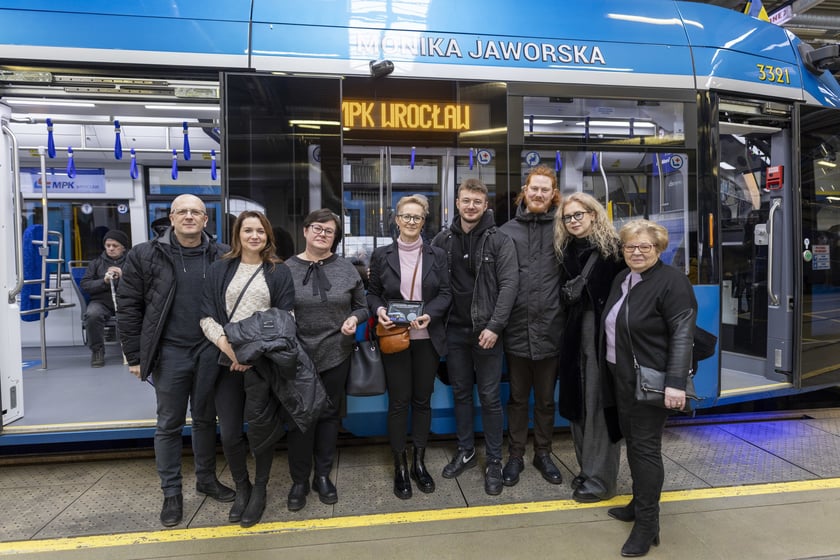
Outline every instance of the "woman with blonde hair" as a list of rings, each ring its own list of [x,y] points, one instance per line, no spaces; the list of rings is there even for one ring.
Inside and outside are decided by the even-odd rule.
[[[601,317],[613,278],[625,266],[621,259],[619,238],[602,205],[590,195],[578,192],[566,196],[555,218],[555,249],[561,262],[561,301],[566,310],[566,322],[561,338],[563,363],[558,372],[560,386],[558,406],[560,414],[569,420],[580,471],[572,481],[573,499],[579,502],[590,503],[609,499],[615,495],[619,462],[619,448],[616,442],[620,437],[614,407],[604,407],[603,389],[598,342],[602,334]]]
[[[384,328],[391,329],[397,326],[386,313],[389,302],[404,300],[423,301],[422,314],[409,322],[409,348],[395,353],[382,355],[389,398],[387,429],[394,459],[394,493],[400,500],[412,497],[411,478],[423,493],[434,492],[435,484],[425,465],[425,450],[431,424],[431,399],[440,357],[446,354],[445,321],[451,300],[447,256],[443,249],[424,244],[421,233],[429,211],[428,201],[423,195],[404,196],[398,201],[395,221],[400,233],[393,244],[377,248],[371,257],[369,284],[367,299],[370,311]],[[410,408],[414,452],[412,464],[409,472],[405,447]]]

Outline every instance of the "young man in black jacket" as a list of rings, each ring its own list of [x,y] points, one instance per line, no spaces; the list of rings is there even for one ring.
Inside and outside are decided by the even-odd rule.
[[[235,492],[216,479],[216,414],[214,402],[214,385],[218,368],[215,353],[199,351],[208,343],[200,326],[203,283],[210,264],[227,251],[227,247],[215,243],[203,232],[208,220],[205,204],[195,195],[180,195],[173,201],[170,213],[171,226],[154,239],[134,247],[127,257],[118,293],[118,329],[130,372],[144,381],[152,375],[157,401],[157,423],[154,441],[156,462],[164,497],[160,519],[163,526],[174,526],[181,522],[183,514],[182,478],[181,470],[182,434],[189,404],[192,420],[192,439],[196,477],[196,491],[222,502],[234,501]]]
[[[441,231],[433,240],[433,244],[444,249],[448,256],[453,302],[447,323],[448,356],[447,361],[450,382],[453,388],[458,449],[451,462],[444,467],[442,477],[454,478],[478,463],[474,445],[473,410],[473,385],[477,383],[484,432],[487,463],[485,471],[485,492],[497,496],[503,489],[502,466],[503,412],[500,397],[502,361],[502,344],[499,338],[505,327],[517,293],[518,275],[515,250],[511,240],[497,229],[491,212],[487,212],[487,187],[477,179],[466,179],[459,188],[456,204],[459,214],[454,220],[451,229]]]
[[[105,362],[104,341],[104,335],[105,323],[115,315],[112,290],[112,285],[117,286],[121,275],[126,253],[130,243],[126,234],[119,230],[109,230],[103,238],[104,252],[90,262],[80,283],[80,289],[90,297],[84,317],[87,342],[92,354],[90,367],[97,368],[103,367]]]

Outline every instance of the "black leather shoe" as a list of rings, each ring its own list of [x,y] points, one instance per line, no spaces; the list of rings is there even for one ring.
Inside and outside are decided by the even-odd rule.
[[[242,515],[248,504],[252,490],[252,486],[249,480],[242,483],[236,483],[236,494],[235,499],[229,513],[229,522],[233,523],[237,523],[241,521]]]
[[[163,526],[170,527],[177,525],[181,522],[183,515],[183,497],[181,493],[174,496],[165,497],[160,515],[160,520]]]
[[[614,519],[625,522],[631,522],[635,521],[635,505],[632,500],[626,506],[613,508],[608,509],[607,514]]]
[[[249,500],[240,520],[240,526],[244,528],[250,527],[256,524],[260,521],[266,506],[266,486],[263,484],[257,484],[253,486]]]
[[[543,478],[547,481],[553,484],[562,484],[562,474],[552,460],[549,454],[545,453],[545,454],[534,455],[533,464],[541,473]]]
[[[582,487],[580,487],[574,491],[572,496],[574,500],[580,503],[594,503],[602,501],[605,499],[589,491]]]
[[[658,546],[660,543],[658,528],[653,532],[649,532],[641,529],[637,529],[638,525],[635,525],[627,540],[624,544],[621,550],[622,557],[637,557],[644,556],[649,552],[651,545]]]
[[[287,504],[288,511],[298,511],[304,508],[306,504],[306,497],[308,494],[310,489],[308,483],[293,483],[288,495]]]
[[[412,489],[407,462],[406,451],[393,452],[394,458],[394,487],[393,489],[395,496],[403,500],[412,498]]]
[[[503,486],[513,486],[518,483],[520,474],[524,469],[524,462],[522,458],[523,457],[511,455],[508,460],[503,470]]]
[[[485,471],[485,492],[489,495],[493,496],[501,494],[503,487],[503,478],[501,462],[498,460],[488,461]]]
[[[328,476],[315,476],[312,483],[312,487],[318,494],[321,502],[329,505],[334,504],[338,501],[337,490],[336,488]]]
[[[579,488],[585,483],[586,479],[586,478],[581,475],[579,475],[574,477],[570,484],[570,485],[573,490],[577,490]]]
[[[217,480],[215,480],[209,483],[196,483],[196,491],[199,493],[204,494],[220,502],[231,502],[235,500],[236,493],[233,489],[226,486]]]
[[[435,489],[435,483],[428,471],[424,462],[425,448],[415,448],[413,457],[412,466],[410,472],[411,477],[417,484],[418,489],[425,493],[432,493]]]
[[[100,349],[92,351],[91,362],[91,368],[99,368],[104,367],[105,362],[105,358],[104,349]]]
[[[469,450],[459,449],[451,461],[443,468],[442,475],[445,478],[449,479],[456,478],[465,471],[477,465],[477,456],[474,449]]]

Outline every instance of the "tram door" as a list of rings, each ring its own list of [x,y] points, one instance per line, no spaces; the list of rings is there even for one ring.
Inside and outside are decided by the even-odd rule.
[[[0,283],[2,283],[2,294],[0,298],[0,357],[0,409],[2,409],[2,421],[0,427],[22,417],[24,410],[23,404],[20,327],[20,310],[15,299],[20,290],[23,272],[22,267],[22,259],[18,253],[21,249],[20,196],[16,141],[9,125],[11,112],[6,105],[0,104],[0,123],[2,127],[0,134],[0,204]]]
[[[720,211],[719,220],[721,279],[721,395],[729,395],[791,383],[795,350],[793,346],[793,316],[794,290],[791,253],[794,216],[791,150],[790,105],[724,99],[720,103],[719,123],[720,143],[719,182]]]
[[[465,155],[455,148],[420,148],[381,146],[344,146],[343,150],[342,181],[342,203],[344,215],[344,227],[343,250],[346,257],[360,259],[367,263],[371,254],[376,247],[390,244],[396,233],[394,218],[397,203],[402,196],[421,193],[428,198],[430,211],[422,235],[428,242],[444,227],[449,225],[454,215],[454,201],[458,160]]]
[[[801,234],[797,238],[793,253],[796,260],[796,275],[801,281],[801,296],[799,300],[798,315],[801,319],[801,359],[799,368],[801,385],[840,384],[840,169],[837,155],[840,150],[840,110],[803,107],[801,115]]]

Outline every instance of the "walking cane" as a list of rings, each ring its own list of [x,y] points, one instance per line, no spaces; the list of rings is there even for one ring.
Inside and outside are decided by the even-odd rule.
[[[116,291],[113,274],[109,273],[106,274],[110,279],[109,284],[112,297],[112,301],[114,306],[115,314],[117,313],[117,306]],[[127,359],[123,351],[122,355],[123,357],[123,364],[128,365]],[[122,352],[122,346],[120,341],[121,350]]]

